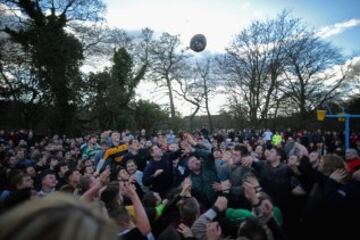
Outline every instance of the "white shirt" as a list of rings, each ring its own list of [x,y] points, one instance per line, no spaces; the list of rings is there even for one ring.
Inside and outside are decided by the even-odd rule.
[[[264,132],[263,136],[263,140],[267,141],[271,141],[273,133],[271,131],[268,131]]]

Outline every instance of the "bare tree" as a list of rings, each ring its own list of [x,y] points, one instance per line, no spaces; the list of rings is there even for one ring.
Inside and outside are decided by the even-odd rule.
[[[238,95],[234,97],[239,99],[246,104],[249,110],[249,118],[251,123],[255,124],[260,120],[266,119],[274,97],[274,92],[279,85],[279,76],[283,73],[285,64],[285,50],[287,39],[290,38],[294,30],[298,25],[298,20],[290,17],[288,13],[285,11],[274,20],[260,21],[255,21],[247,28],[235,37],[231,45],[226,49],[226,53],[221,60],[218,57],[218,62],[225,75],[227,81],[226,85],[229,93]]]
[[[151,67],[150,78],[156,82],[160,88],[164,86],[167,90],[167,94],[169,98],[170,106],[170,113],[172,118],[174,118],[176,114],[173,92],[173,83],[175,80],[180,81],[183,77],[183,67],[186,60],[188,56],[182,51],[178,51],[180,40],[178,35],[171,35],[167,33],[163,33],[158,40],[154,41],[151,50]]]
[[[180,90],[174,89],[173,91],[181,97],[186,101],[196,107],[190,116],[190,126],[191,132],[193,129],[193,122],[194,118],[201,108],[202,103],[204,98],[204,94],[202,90],[202,82],[198,80],[200,79],[194,78],[192,82],[189,80],[195,76],[192,72],[189,78],[188,78],[180,80],[178,78],[177,82]]]
[[[340,92],[339,90],[345,79],[345,74],[340,70],[333,69],[336,65],[340,65],[343,61],[338,49],[316,36],[314,32],[300,32],[297,37],[288,41],[287,53],[287,62],[284,83],[281,89],[290,99],[299,112],[303,120],[307,118],[307,113],[322,104],[339,96]]]
[[[201,85],[204,99],[205,108],[208,118],[208,122],[210,130],[212,133],[214,129],[213,125],[212,116],[209,107],[209,99],[215,92],[216,85],[215,82],[214,76],[211,70],[212,70],[212,57],[208,57],[202,61],[197,61],[196,64],[195,73],[200,76],[199,77],[201,81]]]

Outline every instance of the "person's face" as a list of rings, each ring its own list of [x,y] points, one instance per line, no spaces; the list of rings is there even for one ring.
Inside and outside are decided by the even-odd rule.
[[[151,156],[154,158],[161,158],[163,154],[162,150],[157,146],[153,146],[155,147],[152,147],[152,151]]]
[[[66,152],[65,155],[65,159],[67,160],[71,160],[72,157],[71,152]]]
[[[132,162],[128,162],[127,165],[127,170],[130,175],[134,174],[137,170],[137,166],[133,163],[135,162],[130,161]]]
[[[167,149],[167,145],[168,146],[167,144],[167,140],[165,139],[160,139],[159,142],[160,148],[164,151],[168,150]]]
[[[177,144],[174,143],[169,145],[169,150],[172,152],[174,152],[178,150],[179,148]]]
[[[22,189],[29,188],[33,189],[31,188],[35,187],[33,185],[33,181],[31,177],[29,176],[24,176],[22,180],[22,184],[16,188],[20,190]]]
[[[85,172],[86,174],[90,174],[90,175],[94,173],[94,168],[91,166],[89,166],[85,168]]]
[[[145,136],[144,135],[146,134],[146,130],[144,129],[141,130],[141,135]]]
[[[97,138],[93,136],[93,138],[92,136],[89,140],[89,143],[92,145],[96,145],[97,141]]]
[[[67,165],[63,166],[61,166],[60,169],[60,173],[63,175],[69,170]]]
[[[239,151],[233,151],[233,163],[235,164],[239,164],[241,161],[241,152]]]
[[[129,178],[129,174],[125,169],[121,169],[118,174],[118,180],[121,181],[127,181]]]
[[[265,159],[268,160],[270,162],[274,162],[279,158],[277,154],[277,151],[275,149],[271,149],[268,154],[267,158]]]
[[[139,150],[140,146],[140,145],[139,141],[134,139],[132,142],[131,147],[133,150]]]
[[[101,147],[102,151],[105,151],[110,148],[109,147],[107,144],[102,144]]]
[[[72,181],[76,183],[80,183],[79,182],[81,175],[79,171],[74,171],[72,174]]]
[[[312,165],[316,165],[319,161],[319,154],[316,152],[311,152],[309,156],[309,160]]]
[[[80,145],[84,143],[84,139],[81,137],[77,139],[78,144]]]
[[[93,165],[93,163],[91,159],[87,160],[86,160],[84,164],[86,168],[87,167],[92,167]]]
[[[222,157],[222,152],[218,150],[215,150],[213,154],[215,159],[221,159]]]
[[[177,159],[173,159],[172,162],[172,163],[174,167],[178,166],[178,164],[180,160],[179,158],[175,158]]]
[[[346,151],[345,155],[345,159],[348,160],[354,159],[356,156],[352,151]]]
[[[298,162],[298,157],[295,155],[291,155],[288,160],[290,162]]]
[[[57,165],[58,164],[58,160],[55,158],[51,158],[50,162],[50,166],[53,167]]]
[[[84,169],[84,163],[83,165],[82,161],[78,161],[77,164],[76,169],[80,171],[83,169]]]
[[[63,158],[63,152],[62,151],[58,151],[56,155],[58,158]]]
[[[125,135],[122,137],[123,142],[128,143],[130,139],[129,136]]]
[[[14,166],[18,163],[18,159],[14,156],[12,156],[9,158],[9,162],[10,166]]]
[[[21,139],[19,142],[19,145],[22,146],[27,146],[27,142],[25,140]]]
[[[25,158],[25,154],[23,150],[21,150],[17,152],[17,158],[20,160]]]
[[[263,147],[261,146],[257,146],[255,149],[255,152],[259,158],[260,157],[263,155]]]
[[[159,142],[159,138],[156,136],[155,135],[152,139],[153,143],[157,144]]]
[[[73,149],[72,150],[71,148],[70,153],[72,157],[75,156],[76,156],[76,148]]]
[[[120,133],[115,132],[115,134],[114,132],[111,136],[111,139],[114,145],[118,145],[120,142]]]
[[[201,161],[195,157],[191,157],[188,161],[188,168],[192,171],[200,171],[201,169]]]
[[[42,185],[50,188],[55,188],[55,187],[57,183],[57,182],[56,178],[54,174],[49,174],[45,176],[42,182]]]
[[[26,172],[29,176],[34,177],[35,177],[36,173],[35,169],[33,169],[35,168],[31,166],[26,168]]]
[[[81,152],[79,148],[76,148],[75,151],[74,155],[77,156],[81,154]]]
[[[230,151],[225,151],[223,154],[222,158],[225,162],[229,162],[231,160],[232,156],[232,152]]]
[[[150,141],[146,141],[145,146],[146,148],[150,148],[152,146],[152,142]]]

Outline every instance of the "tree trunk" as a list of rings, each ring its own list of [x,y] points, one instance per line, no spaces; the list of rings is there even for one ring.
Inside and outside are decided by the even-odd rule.
[[[191,114],[190,119],[190,130],[193,131],[193,120],[195,116],[199,110],[200,109],[200,105],[197,105],[195,111]]]
[[[302,119],[301,123],[301,127],[304,128],[306,124],[305,125],[307,115],[306,112],[306,102],[305,83],[299,72],[300,88],[300,107],[299,105],[301,118]]]
[[[171,118],[174,118],[176,114],[175,109],[174,101],[173,96],[172,89],[171,80],[168,78],[166,78],[167,85],[168,89],[168,93],[170,102],[170,112]]]
[[[211,134],[213,131],[213,125],[212,118],[209,107],[209,102],[208,95],[209,93],[207,85],[207,81],[205,77],[203,77],[203,81],[205,102],[205,106],[208,118],[209,127]]]
[[[210,132],[213,133],[213,125],[212,118],[209,107],[208,101],[208,97],[206,94],[205,101],[205,105],[208,118]]]

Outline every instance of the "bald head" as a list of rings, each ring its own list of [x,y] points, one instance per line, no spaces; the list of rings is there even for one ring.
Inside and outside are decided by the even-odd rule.
[[[349,148],[351,149],[347,149],[345,155],[345,159],[347,160],[351,160],[359,157],[357,150],[355,149]]]

